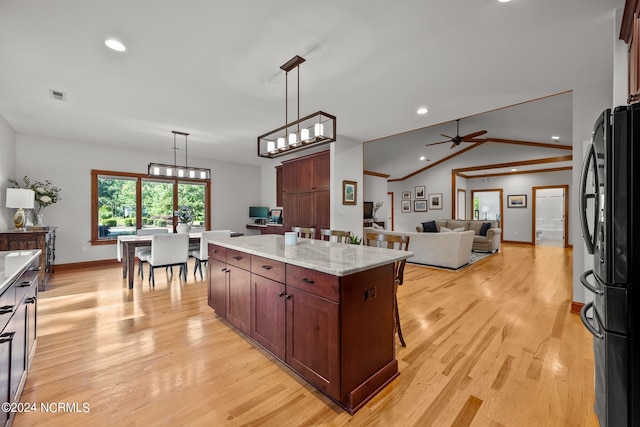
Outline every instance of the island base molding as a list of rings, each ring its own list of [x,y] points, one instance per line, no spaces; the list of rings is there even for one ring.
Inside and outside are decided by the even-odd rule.
[[[355,389],[348,393],[345,399],[341,402],[336,402],[351,415],[356,412],[399,375],[397,360],[393,360]]]

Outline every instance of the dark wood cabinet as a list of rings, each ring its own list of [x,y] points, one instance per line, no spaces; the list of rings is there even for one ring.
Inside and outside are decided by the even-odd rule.
[[[39,262],[39,291],[45,291],[50,275],[54,272],[55,262],[55,245],[56,235],[55,233],[56,227],[51,227],[47,230],[28,230],[24,231],[14,230],[0,231],[0,251],[23,250],[40,249],[42,252]]]
[[[226,293],[227,285],[226,264],[227,263],[214,258],[209,254],[209,268],[208,266],[209,276],[208,304],[221,317],[226,318]]]
[[[282,166],[283,174],[283,181],[282,202],[284,222],[284,231],[290,231],[295,226],[316,228],[317,232],[316,238],[319,238],[319,233],[322,228],[330,228],[330,156],[329,151],[318,153],[285,162]]]
[[[628,46],[628,97],[627,102],[630,104],[640,101],[640,2],[636,0],[628,0],[625,4],[621,25],[619,38],[625,41]]]
[[[283,171],[282,166],[276,166],[276,206],[281,207],[283,206],[282,196],[283,188]]]
[[[255,341],[279,359],[285,361],[285,285],[276,281],[260,276],[256,274],[252,274],[252,302],[253,306],[252,310],[253,314],[251,336]]]
[[[227,319],[230,323],[352,414],[398,374],[394,348],[393,312],[394,306],[393,263],[373,268],[341,277],[256,255],[226,249],[226,267],[219,259],[226,248],[213,244],[209,244],[209,302],[219,316]],[[217,290],[226,287],[228,291],[226,295],[226,312],[218,309],[211,302],[223,297]],[[248,273],[250,283],[248,292],[244,281]],[[222,275],[215,271],[222,269],[232,270]],[[234,267],[230,262],[241,264],[244,268]],[[235,288],[237,276],[242,277],[237,288]],[[244,328],[248,318],[251,326]]]
[[[0,398],[2,402],[13,403],[19,402],[36,348],[37,340],[37,308],[38,286],[38,271],[28,269],[17,280],[4,290],[0,296]],[[0,420],[1,425],[10,425],[16,412],[1,411]]]
[[[226,273],[227,277],[226,317],[229,322],[244,333],[249,334],[251,325],[251,311],[250,288],[251,284],[250,279],[250,271],[227,264],[227,269]]]

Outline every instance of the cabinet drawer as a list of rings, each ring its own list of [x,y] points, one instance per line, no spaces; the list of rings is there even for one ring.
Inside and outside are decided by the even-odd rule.
[[[244,252],[234,250],[230,249],[227,249],[227,255],[226,260],[227,264],[233,265],[246,270],[250,270],[251,266],[251,255]]]
[[[293,265],[286,264],[286,285],[293,287],[324,298],[337,302],[339,302],[339,277]]]
[[[14,284],[7,289],[0,296],[0,331],[4,330],[5,327],[11,318],[15,311],[15,307],[16,303],[15,298],[15,289]]]
[[[251,255],[251,272],[258,275],[268,278],[281,283],[285,283],[285,264],[281,262],[258,256],[254,255]]]
[[[20,304],[20,303],[24,298],[27,293],[34,284],[38,278],[37,271],[31,271],[27,270],[21,277],[13,286],[15,289],[15,300],[16,304]]]
[[[209,257],[213,258],[226,263],[227,249],[224,247],[217,245],[213,244],[209,244]]]

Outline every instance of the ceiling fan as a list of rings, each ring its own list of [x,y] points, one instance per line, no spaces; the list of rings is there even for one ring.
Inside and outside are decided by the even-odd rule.
[[[448,140],[434,143],[426,144],[426,146],[429,146],[451,142],[452,142],[451,149],[457,146],[462,142],[485,142],[485,139],[474,139],[487,133],[487,131],[483,130],[475,132],[462,136],[459,135],[459,123],[460,119],[457,119],[456,122],[457,123],[456,128],[457,126],[456,136],[454,137],[448,136],[450,135],[440,134],[444,137],[449,138]]]

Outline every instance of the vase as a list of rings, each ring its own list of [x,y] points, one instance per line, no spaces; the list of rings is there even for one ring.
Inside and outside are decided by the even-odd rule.
[[[189,233],[191,229],[191,225],[190,224],[182,223],[178,223],[176,227],[177,234],[178,233]]]
[[[43,219],[43,214],[42,212],[38,212],[36,215],[36,226],[44,226]]]

